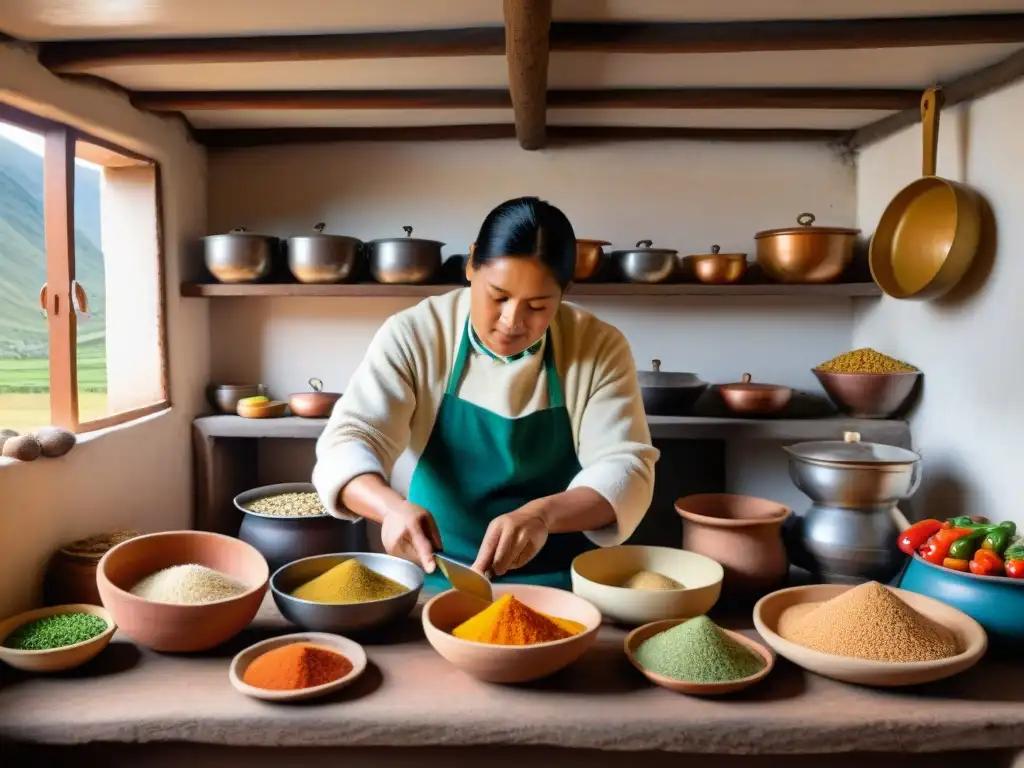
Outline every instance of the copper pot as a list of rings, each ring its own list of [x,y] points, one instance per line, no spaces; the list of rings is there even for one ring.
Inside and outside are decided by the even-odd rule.
[[[794,392],[790,387],[752,382],[751,374],[744,373],[741,382],[718,385],[717,389],[726,405],[732,412],[739,414],[773,414],[782,411],[789,403]]]
[[[289,396],[288,405],[293,415],[305,418],[329,418],[335,404],[342,395],[334,392],[322,392],[323,384],[321,380],[312,377],[309,381],[312,392],[296,393]]]
[[[593,277],[598,271],[604,256],[603,247],[611,244],[607,241],[584,239],[576,239],[576,245],[577,253],[575,266],[574,281],[585,281]]]
[[[783,283],[827,283],[839,277],[850,263],[859,229],[836,227],[814,227],[815,216],[809,213],[802,213],[796,218],[799,226],[758,232],[755,236],[757,247],[757,263],[770,275]]]
[[[719,245],[713,245],[710,254],[698,254],[687,256],[684,260],[697,281],[706,284],[730,284],[735,283],[742,279],[747,269],[747,254],[743,253],[721,254]]]

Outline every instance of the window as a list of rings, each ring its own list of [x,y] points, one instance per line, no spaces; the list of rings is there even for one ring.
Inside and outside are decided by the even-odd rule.
[[[158,163],[67,127],[0,103],[0,427],[25,431],[51,424],[82,432],[110,426],[168,407]]]

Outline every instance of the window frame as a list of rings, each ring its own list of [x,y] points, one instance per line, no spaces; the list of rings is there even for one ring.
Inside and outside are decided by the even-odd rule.
[[[169,373],[167,300],[161,164],[156,161],[69,125],[31,113],[0,100],[0,120],[41,135],[44,140],[43,174],[44,252],[46,264],[46,280],[40,291],[41,308],[46,314],[49,339],[50,420],[52,424],[79,434],[112,427],[169,409],[171,405]],[[77,313],[71,301],[71,292],[76,270],[74,201],[76,156],[102,166],[123,165],[144,165],[152,168],[154,174],[157,301],[159,330],[158,334],[161,398],[156,402],[86,422],[79,421],[77,359]],[[53,285],[61,286],[57,292],[51,289]],[[125,162],[110,162],[115,158]]]

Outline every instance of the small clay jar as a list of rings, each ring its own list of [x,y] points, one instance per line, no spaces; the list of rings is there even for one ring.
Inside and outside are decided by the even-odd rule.
[[[755,600],[784,585],[788,572],[788,561],[782,535],[782,524],[792,512],[789,508],[776,502],[743,495],[711,493],[688,496],[676,501],[676,509],[683,519],[683,549],[710,557],[721,564],[725,572],[722,589],[723,596],[743,602]]]
[[[79,540],[60,548],[53,556],[46,572],[44,589],[46,605],[83,604],[102,605],[96,582],[96,572],[99,561],[110,548],[139,534],[132,531],[116,531]]]

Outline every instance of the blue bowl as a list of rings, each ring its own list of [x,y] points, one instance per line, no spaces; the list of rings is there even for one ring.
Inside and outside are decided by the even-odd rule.
[[[991,644],[1003,646],[1024,643],[1024,579],[976,575],[953,570],[927,562],[915,554],[909,561],[901,576],[898,587],[931,597],[954,607],[974,618],[987,632]]]

